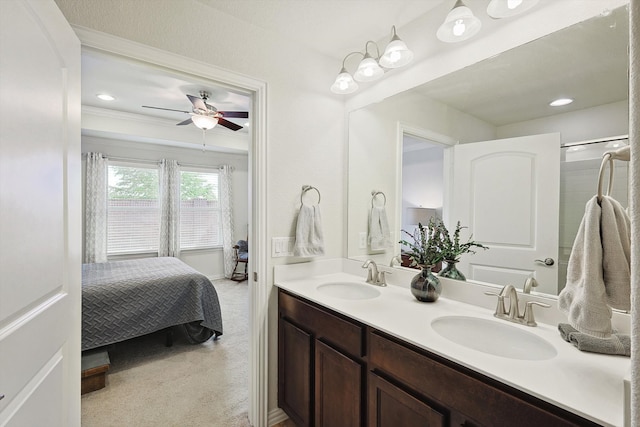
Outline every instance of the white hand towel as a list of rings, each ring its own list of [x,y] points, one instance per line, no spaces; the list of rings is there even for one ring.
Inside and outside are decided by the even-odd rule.
[[[319,205],[312,206],[302,205],[298,214],[296,230],[296,238],[293,251],[295,256],[308,257],[324,255],[324,246],[323,235]]]
[[[600,338],[607,338],[611,336],[611,306],[618,308],[630,305],[630,248],[629,219],[619,203],[606,195],[599,204],[595,196],[586,203],[585,212],[573,246],[568,265],[566,286],[560,293],[558,301],[559,308],[568,315],[568,322],[578,331]]]
[[[385,207],[378,207],[376,206],[371,209],[369,216],[369,227],[368,238],[371,251],[372,250],[382,250],[391,246],[390,233]]]

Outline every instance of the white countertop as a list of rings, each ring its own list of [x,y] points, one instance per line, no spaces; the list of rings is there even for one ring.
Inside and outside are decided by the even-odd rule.
[[[455,343],[439,335],[430,326],[432,321],[440,316],[463,315],[504,322],[493,317],[493,310],[453,300],[443,295],[434,303],[424,303],[415,299],[408,288],[398,286],[376,287],[380,292],[379,297],[363,300],[350,300],[332,297],[317,291],[316,287],[323,283],[344,281],[365,283],[364,274],[357,275],[329,270],[329,274],[317,274],[321,269],[310,266],[311,275],[299,278],[304,266],[296,265],[294,274],[287,270],[287,266],[277,266],[275,272],[275,285],[283,289],[448,359],[602,425],[623,427],[624,423],[624,378],[630,370],[630,359],[626,357],[595,354],[580,351],[560,337],[556,324],[544,324],[538,319],[538,327],[529,327],[505,321],[505,323],[542,337],[556,348],[557,355],[551,359],[538,361],[510,359],[484,353]]]

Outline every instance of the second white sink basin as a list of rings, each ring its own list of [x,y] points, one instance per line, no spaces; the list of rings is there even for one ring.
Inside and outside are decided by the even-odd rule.
[[[361,300],[374,298],[380,295],[380,291],[372,285],[363,284],[355,282],[330,282],[319,285],[316,289],[320,292],[332,297],[351,300]]]
[[[491,320],[462,316],[444,316],[432,321],[431,326],[437,333],[449,340],[472,349],[486,353],[507,358],[525,360],[545,360],[553,358],[557,355],[556,349],[544,339],[532,333],[510,325],[502,320]]]

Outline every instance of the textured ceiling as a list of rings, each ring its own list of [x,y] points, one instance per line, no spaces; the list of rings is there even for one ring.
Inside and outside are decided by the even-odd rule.
[[[624,7],[601,19],[592,19],[597,25],[580,24],[562,36],[554,34],[424,85],[420,91],[433,98],[497,126],[625,99],[628,90],[627,63],[628,17]],[[389,38],[390,25],[396,24],[399,28],[435,7],[448,10],[447,1],[453,4],[452,0],[196,0],[212,8],[267,31],[292,38],[303,48],[313,50],[341,61],[346,51],[361,50],[364,41]],[[143,105],[189,111],[191,106],[185,94],[198,95],[200,90],[207,90],[211,95],[209,102],[220,110],[247,111],[251,100],[244,94],[195,77],[173,74],[165,70],[122,59],[87,52],[83,54],[82,101],[84,105],[158,117],[180,122],[189,116],[185,113],[145,109]],[[546,104],[558,94],[577,98],[575,103],[560,110],[551,110]],[[94,96],[102,91],[116,95],[117,102],[105,105]],[[486,4],[485,0],[467,0],[477,14]],[[247,121],[230,119],[241,125]]]

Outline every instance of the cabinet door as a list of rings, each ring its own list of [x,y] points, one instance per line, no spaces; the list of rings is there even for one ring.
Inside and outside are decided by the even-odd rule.
[[[369,427],[444,427],[446,419],[444,415],[425,402],[416,398],[378,376],[369,372],[368,395]]]
[[[358,427],[362,425],[362,366],[358,363],[334,349],[317,340],[315,354],[315,381],[315,418],[317,427]]]
[[[299,427],[307,427],[312,425],[312,402],[311,398],[312,378],[312,350],[313,340],[312,336],[284,319],[280,318],[279,329],[279,361],[278,378],[279,382],[278,393],[278,404]]]

